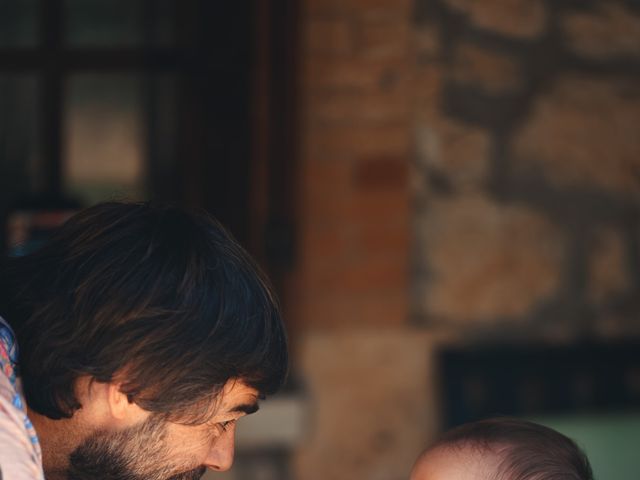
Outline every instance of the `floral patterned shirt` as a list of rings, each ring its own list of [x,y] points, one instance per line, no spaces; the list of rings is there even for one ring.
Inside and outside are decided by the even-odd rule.
[[[0,316],[0,479],[21,480],[44,480],[41,450],[35,430],[28,416],[18,371],[18,346],[13,332],[8,324]]]

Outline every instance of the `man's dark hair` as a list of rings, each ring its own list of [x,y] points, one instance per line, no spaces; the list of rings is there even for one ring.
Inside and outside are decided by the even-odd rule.
[[[20,350],[19,366],[27,402],[34,411],[54,419],[70,417],[80,406],[74,388],[78,377],[87,375],[99,382],[122,381],[121,391],[142,408],[187,423],[199,423],[207,420],[212,402],[228,380],[238,379],[257,389],[262,396],[275,392],[285,380],[288,363],[286,337],[277,302],[267,280],[249,256],[220,224],[205,214],[189,212],[175,207],[127,203],[104,203],[84,210],[68,220],[45,246],[29,256],[4,259],[0,268],[0,313],[15,330]]]
[[[484,453],[490,452],[496,455],[499,462],[495,476],[489,477],[493,480],[593,480],[593,475],[588,459],[573,440],[558,432],[545,426],[527,421],[509,418],[493,418],[465,424],[446,432],[430,450],[437,448],[472,448]]]

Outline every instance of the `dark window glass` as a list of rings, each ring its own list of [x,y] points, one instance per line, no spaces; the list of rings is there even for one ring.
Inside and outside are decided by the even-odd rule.
[[[151,192],[158,197],[168,200],[174,199],[176,195],[177,181],[179,175],[176,161],[177,153],[176,139],[178,110],[177,105],[177,79],[175,74],[149,75],[142,80],[143,90],[143,102],[145,111],[147,144],[148,187]]]
[[[34,47],[37,43],[37,0],[0,0],[0,47]]]
[[[126,46],[140,46],[144,45],[165,46],[170,45],[173,41],[174,36],[173,19],[173,0],[64,0],[64,14],[66,30],[65,37],[68,44],[75,47]]]
[[[42,174],[41,164],[42,160],[39,146],[38,123],[38,82],[35,75],[17,74],[0,74],[0,205],[7,205],[12,203],[18,195],[31,192],[42,186],[44,179],[40,178]]]

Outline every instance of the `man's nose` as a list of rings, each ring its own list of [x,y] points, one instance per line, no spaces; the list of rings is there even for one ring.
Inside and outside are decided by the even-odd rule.
[[[235,428],[235,424],[233,424],[215,440],[212,446],[205,462],[206,467],[216,471],[225,471],[230,469],[233,463],[234,456]]]

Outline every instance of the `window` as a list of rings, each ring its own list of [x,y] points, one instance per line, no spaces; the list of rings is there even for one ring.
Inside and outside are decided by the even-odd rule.
[[[252,2],[214,2],[199,0],[0,0],[0,204],[5,212],[24,197],[74,198],[84,205],[107,199],[152,199],[177,202],[208,209],[243,239],[248,231],[249,166],[251,151],[251,72],[253,64],[254,18]]]

